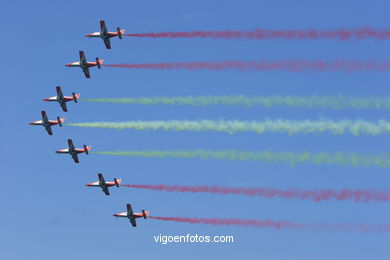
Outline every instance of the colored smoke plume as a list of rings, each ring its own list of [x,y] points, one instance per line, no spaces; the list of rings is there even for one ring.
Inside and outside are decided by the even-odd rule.
[[[281,96],[253,96],[238,95],[234,96],[185,96],[161,97],[108,98],[82,99],[82,101],[89,102],[121,104],[161,105],[176,105],[201,106],[220,105],[255,106],[261,106],[269,108],[283,106],[288,107],[309,108],[340,109],[345,109],[349,108],[354,109],[390,109],[390,97],[350,97],[341,95],[329,96],[321,96],[317,95],[307,96],[297,96],[293,95]]]
[[[158,185],[136,185],[134,184],[130,185],[120,185],[125,187],[160,191],[173,192],[207,193],[218,194],[238,194],[250,196],[257,196],[265,198],[299,199],[306,200],[313,200],[317,202],[333,200],[341,201],[346,200],[352,200],[356,202],[368,202],[372,201],[379,202],[385,202],[390,201],[390,190],[386,191],[360,190],[354,190],[344,189],[339,191],[330,189],[314,190],[303,190],[293,189],[285,190],[270,188],[250,188],[234,187],[202,186],[165,185],[164,184]]]
[[[363,120],[342,120],[338,121],[328,120],[301,120],[267,119],[262,121],[246,121],[224,120],[195,120],[197,121],[181,120],[151,121],[136,121],[114,122],[98,122],[72,123],[66,124],[71,126],[95,128],[105,128],[121,130],[124,129],[147,130],[182,131],[207,131],[224,132],[229,134],[233,134],[239,132],[253,132],[257,134],[275,133],[292,135],[297,134],[315,134],[328,133],[336,135],[351,134],[356,136],[363,135],[377,135],[390,133],[390,122],[385,120],[380,120],[376,122],[371,122]]]
[[[234,61],[216,61],[178,62],[156,63],[130,64],[114,64],[100,65],[102,66],[119,68],[140,69],[169,70],[189,70],[193,71],[202,70],[209,70],[220,71],[224,70],[253,71],[276,71],[301,72],[339,71],[349,73],[359,71],[386,71],[390,70],[390,62],[366,61],[347,61],[343,60],[331,61],[310,61],[302,60],[280,61],[243,61],[238,60]]]
[[[339,152],[333,153],[317,153],[303,152],[299,153],[289,152],[283,152],[261,151],[257,152],[234,150],[222,150],[218,151],[206,150],[178,150],[174,151],[170,150],[129,150],[127,151],[106,151],[90,152],[95,154],[149,158],[193,158],[204,159],[227,160],[250,161],[257,161],[265,163],[281,163],[288,164],[292,166],[305,163],[319,165],[326,164],[344,166],[350,166],[359,167],[363,166],[368,167],[372,166],[381,167],[390,167],[390,154],[372,154],[350,153],[343,153]]]
[[[180,32],[163,32],[141,33],[125,34],[123,36],[145,38],[200,38],[223,39],[237,39],[260,40],[282,39],[287,40],[303,40],[307,39],[314,40],[324,40],[322,39],[344,41],[353,39],[358,40],[368,39],[385,40],[390,40],[390,29],[377,29],[366,27],[364,28],[328,30],[317,30],[313,29],[303,30],[279,30],[257,29],[248,31],[238,30],[205,31],[200,30],[196,31]]]
[[[305,224],[301,223],[284,221],[264,220],[253,220],[231,219],[209,218],[195,218],[173,217],[156,217],[150,216],[149,218],[161,220],[166,221],[177,222],[181,222],[195,224],[204,224],[218,226],[222,225],[231,226],[242,226],[256,228],[269,228],[279,230],[285,229],[306,230],[322,230],[341,231],[370,232],[374,231],[379,232],[390,232],[390,224],[382,224],[384,225],[376,224],[350,223],[323,223]]]

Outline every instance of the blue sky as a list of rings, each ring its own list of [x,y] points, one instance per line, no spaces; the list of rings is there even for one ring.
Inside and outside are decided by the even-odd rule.
[[[118,25],[128,33],[202,30],[298,29],[333,29],[366,26],[388,29],[388,1],[298,1],[243,1],[8,1],[2,3],[1,21],[3,36],[1,43],[2,99],[2,132],[1,171],[4,184],[0,191],[2,206],[0,256],[9,259],[97,259],[138,257],[179,259],[218,258],[232,259],[247,257],[273,259],[388,259],[390,255],[388,247],[389,235],[384,233],[320,232],[198,225],[164,222],[150,219],[138,221],[139,227],[133,229],[125,219],[113,219],[112,213],[124,211],[126,203],[131,202],[135,210],[148,209],[156,216],[176,216],[287,220],[301,222],[342,222],[389,223],[390,205],[385,203],[323,202],[255,198],[240,196],[167,193],[124,188],[112,189],[112,196],[106,197],[99,189],[88,189],[84,184],[95,180],[98,172],[103,172],[107,179],[122,177],[124,183],[147,184],[203,184],[233,186],[262,186],[280,188],[361,188],[386,189],[390,180],[387,169],[371,167],[354,168],[328,165],[318,166],[306,164],[295,166],[246,162],[187,159],[149,159],[95,155],[80,155],[80,165],[73,164],[69,156],[56,155],[53,151],[66,147],[66,140],[72,137],[76,145],[91,144],[93,150],[200,149],[220,150],[225,149],[330,152],[336,151],[370,153],[388,152],[388,136],[369,136],[297,135],[240,133],[233,135],[209,132],[173,132],[96,129],[70,127],[54,128],[54,136],[48,136],[41,127],[29,127],[28,122],[40,119],[40,110],[45,110],[51,118],[61,114],[69,122],[184,119],[225,119],[258,120],[267,118],[304,119],[386,119],[389,112],[381,110],[345,110],[305,109],[219,106],[199,107],[120,105],[87,103],[69,104],[69,113],[62,112],[57,104],[45,104],[41,98],[55,95],[55,85],[60,85],[65,93],[78,92],[82,98],[199,95],[288,95],[337,94],[367,96],[388,96],[390,80],[386,72],[364,72],[349,74],[334,72],[314,73],[211,71],[155,71],[106,68],[91,70],[92,79],[85,79],[80,70],[66,68],[64,64],[78,60],[78,50],[84,50],[90,60],[97,56],[104,59],[107,64],[181,61],[248,60],[324,59],[379,60],[388,62],[390,42],[369,40],[344,42],[328,41],[260,41],[196,39],[112,39],[112,50],[106,50],[101,40],[84,38],[84,34],[98,31],[98,21],[103,18],[111,31]],[[153,235],[187,235],[234,235],[236,242],[232,244],[155,244]]]

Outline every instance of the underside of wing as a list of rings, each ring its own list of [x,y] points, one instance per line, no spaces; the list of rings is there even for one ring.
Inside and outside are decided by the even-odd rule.
[[[47,132],[48,132],[49,135],[53,135],[52,129],[51,126],[46,126],[48,127],[45,127]]]
[[[80,62],[80,66],[81,64],[85,64],[87,61],[85,55],[83,51],[79,51]]]
[[[75,163],[79,163],[79,160],[77,155],[73,155],[72,157]]]
[[[72,139],[68,139],[68,143],[69,151],[75,151],[75,149]]]
[[[84,68],[86,69],[83,69],[83,71],[85,75],[86,78],[90,78],[90,73],[88,68]]]
[[[104,186],[103,191],[105,194],[106,195],[110,195],[109,189],[106,187],[105,188]]]
[[[107,34],[108,31],[104,20],[101,20],[100,23],[100,28],[102,33]]]
[[[64,112],[67,112],[67,106],[65,102],[61,102],[60,105]]]
[[[107,37],[105,38],[103,38],[104,43],[107,49],[111,49],[110,39]]]
[[[63,99],[63,97],[64,97],[61,89],[60,86],[57,86],[56,88],[57,96],[59,99]]]

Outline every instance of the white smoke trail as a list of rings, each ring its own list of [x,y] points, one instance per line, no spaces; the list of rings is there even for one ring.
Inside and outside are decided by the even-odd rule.
[[[206,150],[179,150],[175,151],[167,150],[147,150],[143,151],[133,150],[129,151],[103,151],[93,152],[91,153],[107,155],[152,158],[193,158],[206,159],[227,160],[250,161],[258,161],[266,163],[284,163],[292,166],[298,164],[306,163],[319,165],[323,164],[327,164],[345,166],[352,166],[356,167],[363,166],[390,167],[390,154],[371,154],[349,153],[317,153],[303,152],[299,153],[289,152],[281,152],[263,151],[253,152],[249,151],[229,150],[214,151]]]
[[[390,122],[385,120],[380,120],[376,122],[371,122],[363,120],[343,120],[339,121],[325,120],[289,120],[279,119],[273,120],[267,119],[263,121],[249,121],[219,120],[215,121],[211,120],[198,120],[194,121],[184,120],[156,121],[137,121],[115,122],[99,122],[71,123],[66,125],[82,127],[99,128],[106,128],[122,130],[123,129],[148,130],[181,131],[210,131],[223,132],[231,134],[239,132],[254,132],[258,134],[271,133],[280,133],[292,135],[297,134],[330,133],[336,135],[351,134],[356,136],[361,135],[377,135],[390,133]]]
[[[235,96],[186,96],[164,97],[149,97],[127,98],[108,98],[82,99],[86,102],[111,103],[116,104],[131,104],[154,105],[178,105],[199,106],[222,105],[253,106],[261,106],[269,108],[281,106],[292,107],[313,108],[336,109],[334,110],[347,108],[356,109],[390,109],[390,97],[347,97],[342,95],[330,96],[317,96],[319,95],[307,96],[254,96],[237,95]]]

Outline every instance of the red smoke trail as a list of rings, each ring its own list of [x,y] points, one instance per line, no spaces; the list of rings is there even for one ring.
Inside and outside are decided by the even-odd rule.
[[[305,229],[305,226],[301,224],[291,222],[277,221],[266,220],[262,221],[256,220],[251,220],[229,219],[207,218],[192,218],[170,217],[147,217],[166,221],[183,222],[195,224],[223,225],[227,225],[229,226],[234,225],[243,226],[247,226],[263,228],[268,227],[276,229]]]
[[[360,40],[365,39],[390,40],[390,29],[382,29],[384,30],[370,28],[366,27],[367,28],[349,29],[327,30],[275,30],[257,29],[250,31],[235,31],[231,30],[215,31],[203,31],[181,32],[171,32],[149,33],[143,33],[125,34],[124,36],[132,37],[151,38],[201,38],[224,39],[240,39],[259,40],[276,39],[295,40],[312,39],[312,40],[323,39],[344,41],[354,39]]]
[[[101,66],[134,69],[145,69],[168,70],[214,70],[218,71],[223,70],[230,70],[247,71],[251,70],[264,71],[272,71],[303,72],[334,71],[350,72],[361,71],[385,71],[390,70],[390,62],[385,62],[369,61],[365,62],[359,61],[345,61],[341,60],[337,61],[308,61],[304,60],[286,61],[244,61],[236,60],[238,61],[204,62],[181,62],[159,63],[129,64],[119,64],[103,65]]]
[[[324,230],[347,231],[352,231],[367,232],[371,231],[384,232],[390,232],[390,224],[371,224],[353,223],[349,224],[341,223],[324,223],[304,224],[300,223],[283,221],[263,220],[252,220],[230,219],[208,218],[193,218],[171,217],[154,217],[150,216],[150,218],[166,221],[181,222],[196,224],[205,224],[217,226],[222,225],[233,226],[231,225],[240,226],[244,226],[258,228],[288,229],[309,230]]]
[[[240,194],[250,196],[257,196],[267,198],[299,199],[308,200],[313,200],[317,202],[330,200],[334,199],[339,201],[344,200],[353,200],[356,202],[368,202],[372,201],[379,202],[385,202],[390,201],[390,191],[354,190],[348,190],[346,189],[338,191],[329,189],[317,190],[282,190],[270,188],[241,188],[210,186],[205,185],[203,186],[192,186],[170,185],[165,185],[120,185],[126,187],[161,191],[174,192],[208,193],[219,194]]]

